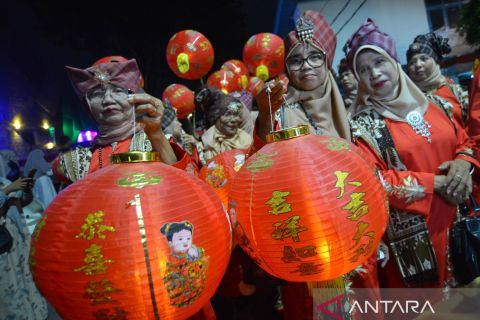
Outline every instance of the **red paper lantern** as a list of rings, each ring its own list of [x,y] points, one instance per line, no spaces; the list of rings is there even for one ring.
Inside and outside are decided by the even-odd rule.
[[[125,62],[129,60],[122,56],[107,56],[102,58],[101,58],[94,62],[93,66],[100,64],[114,62]],[[143,75],[140,75],[140,85],[143,89],[144,85],[144,80]]]
[[[266,81],[270,78],[272,78],[284,70],[284,47],[283,40],[275,34],[269,33],[260,33],[251,37],[246,43],[243,49],[243,60],[247,65],[250,74],[254,75],[264,81]]]
[[[231,71],[222,70],[218,70],[209,76],[207,83],[209,86],[213,86],[217,88],[226,94],[235,91],[242,91],[242,86],[240,77]]]
[[[168,101],[177,111],[177,116],[179,119],[183,119],[193,112],[195,108],[194,97],[194,92],[189,89],[185,86],[180,84],[172,84],[164,90],[162,97],[163,101]]]
[[[221,153],[207,161],[200,171],[199,177],[207,183],[215,192],[219,197],[226,208],[228,208],[228,196],[231,184],[235,175],[244,164],[246,151],[245,150],[233,149]]]
[[[351,271],[376,252],[377,246],[384,232],[387,222],[388,210],[386,194],[382,185],[375,175],[374,168],[363,159],[355,146],[342,139],[326,136],[307,135],[293,139],[280,141],[268,144],[248,159],[236,176],[230,190],[231,218],[239,243],[250,256],[265,270],[275,276],[290,281],[309,282],[335,279]]]
[[[246,90],[250,92],[251,93],[253,97],[257,96],[264,87],[264,85],[265,85],[263,81],[256,77],[250,77]]]
[[[248,70],[246,66],[242,61],[233,59],[225,62],[221,67],[222,70],[232,71],[233,72],[241,78],[242,87],[244,90],[247,86],[248,82]]]
[[[141,163],[113,164],[75,183],[60,193],[47,209],[32,235],[31,269],[38,288],[64,319],[185,319],[195,313],[206,304],[213,295],[227,267],[231,243],[230,226],[225,212],[217,196],[205,183],[185,172],[159,162]]]
[[[168,43],[166,52],[167,58],[167,62],[170,68],[178,77],[191,80],[199,79],[210,71],[214,61],[214,50],[209,40],[204,35],[197,31],[191,30],[185,30],[175,33]]]

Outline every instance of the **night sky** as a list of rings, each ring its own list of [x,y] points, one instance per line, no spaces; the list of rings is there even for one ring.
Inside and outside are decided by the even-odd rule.
[[[211,42],[215,50],[215,62],[212,71],[217,70],[225,60],[236,58],[241,59],[243,45],[251,35],[262,32],[273,32],[277,0],[257,0],[157,1],[139,0],[127,2],[113,1],[60,1],[44,0],[38,1],[16,0],[3,2],[0,16],[0,107],[2,126],[17,112],[27,115],[27,125],[35,126],[41,117],[48,116],[56,127],[61,127],[62,113],[83,113],[80,104],[74,93],[64,70],[65,65],[86,68],[99,58],[108,55],[120,55],[130,58],[136,58],[145,78],[145,90],[151,94],[160,97],[165,87],[174,82],[185,84],[194,90],[199,86],[199,81],[188,81],[177,78],[166,65],[165,51],[168,40],[175,32],[185,29],[192,29],[202,32]],[[88,118],[83,115],[78,117],[85,126],[92,125]]]

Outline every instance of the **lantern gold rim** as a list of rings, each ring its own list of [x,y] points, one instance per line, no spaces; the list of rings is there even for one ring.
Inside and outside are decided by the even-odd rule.
[[[267,142],[273,142],[292,139],[297,137],[304,136],[310,134],[309,126],[305,125],[300,125],[300,126],[284,129],[272,132],[268,134],[266,138]]]
[[[129,163],[148,162],[157,162],[161,161],[160,156],[158,152],[151,152],[133,151],[121,153],[111,155],[110,160],[111,164]]]

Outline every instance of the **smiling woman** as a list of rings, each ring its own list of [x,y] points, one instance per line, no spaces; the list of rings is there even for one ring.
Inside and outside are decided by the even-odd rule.
[[[200,155],[201,161],[205,164],[207,160],[222,152],[234,149],[246,149],[252,144],[252,137],[240,127],[242,120],[243,105],[240,100],[230,95],[226,95],[214,87],[207,86],[202,88],[196,93],[195,100],[196,104],[203,107],[205,113],[207,128],[210,128],[201,136],[201,143],[197,145]]]

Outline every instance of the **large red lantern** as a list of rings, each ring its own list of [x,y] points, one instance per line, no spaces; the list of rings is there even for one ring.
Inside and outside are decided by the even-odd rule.
[[[248,70],[246,66],[242,61],[234,59],[225,62],[221,67],[222,70],[232,71],[233,72],[241,78],[242,87],[244,90],[247,86],[248,82]]]
[[[197,31],[191,30],[185,30],[175,33],[168,42],[166,56],[167,54],[167,62],[170,68],[178,77],[191,80],[199,79],[210,71],[214,61],[214,50],[209,40],[204,35]]]
[[[263,89],[265,84],[264,83],[263,81],[256,77],[250,77],[246,90],[251,93],[253,97],[257,96],[262,90]]]
[[[102,58],[101,58],[94,62],[92,66],[93,66],[105,63],[118,62],[125,62],[129,60],[122,56],[107,56]],[[140,87],[144,88],[144,80],[143,75],[140,75]]]
[[[183,85],[179,84],[172,84],[164,90],[162,97],[163,101],[168,101],[177,111],[177,116],[179,119],[183,119],[193,112],[195,108],[194,97],[194,92],[187,87]]]
[[[242,86],[240,77],[231,71],[222,70],[218,70],[210,75],[207,81],[208,86],[213,86],[217,88],[226,94],[236,91],[242,91]]]
[[[36,284],[46,298],[64,319],[184,319],[194,314],[209,301],[221,280],[228,263],[231,244],[230,225],[225,212],[216,194],[201,181],[185,172],[158,162],[113,164],[75,183],[60,193],[48,208],[32,235],[32,246],[30,258],[31,268]]]
[[[274,139],[279,137],[288,139],[268,144],[249,158],[236,176],[230,190],[230,212],[236,235],[241,246],[264,270],[277,277],[290,281],[306,282],[333,280],[353,270],[376,252],[377,246],[384,232],[387,223],[388,209],[385,192],[382,185],[375,175],[374,168],[363,159],[355,146],[342,139],[328,136],[305,135],[290,139],[308,132],[308,127],[302,126],[281,131],[271,135]]]
[[[284,47],[283,40],[275,34],[269,33],[260,33],[251,37],[244,46],[243,51],[243,60],[247,65],[250,74],[254,75],[264,81],[266,81],[280,73],[284,68]]]
[[[228,195],[233,179],[236,174],[244,164],[246,151],[244,150],[234,149],[223,152],[208,160],[206,164],[200,169],[199,177],[207,183],[215,192],[219,197],[226,208],[228,208]]]

